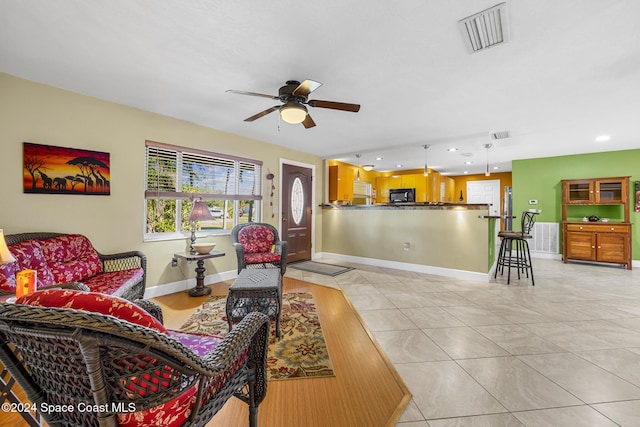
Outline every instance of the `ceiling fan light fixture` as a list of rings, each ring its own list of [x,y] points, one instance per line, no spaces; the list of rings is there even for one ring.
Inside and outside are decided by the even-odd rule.
[[[375,165],[369,164],[367,164],[362,166],[363,170],[368,171],[370,171],[374,169]]]
[[[280,114],[283,120],[288,123],[293,124],[297,124],[302,123],[305,119],[307,115],[307,110],[305,106],[296,102],[291,102],[291,101],[284,104],[280,109]]]

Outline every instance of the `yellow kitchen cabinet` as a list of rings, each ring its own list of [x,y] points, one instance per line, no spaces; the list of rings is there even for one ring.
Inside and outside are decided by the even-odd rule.
[[[445,196],[443,201],[449,203],[454,203],[458,200],[455,197],[455,180],[449,177],[442,176],[442,181],[440,182],[444,182],[444,184]]]
[[[376,203],[388,203],[389,201],[390,177],[376,177]]]
[[[427,186],[427,202],[436,202],[440,201],[440,174],[436,172],[433,172],[428,175],[426,184]]]
[[[400,175],[400,178],[401,184],[400,188],[415,188],[416,186],[416,175],[414,174],[409,174],[407,175]]]
[[[328,193],[329,201],[341,200],[353,200],[353,183],[355,179],[355,168],[342,163],[335,165],[329,165]]]
[[[427,195],[427,177],[424,176],[424,174],[418,174],[415,178],[416,200],[416,202],[428,202]]]

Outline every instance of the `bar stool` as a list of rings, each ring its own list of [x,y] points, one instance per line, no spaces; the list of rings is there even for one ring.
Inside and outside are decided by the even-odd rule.
[[[534,278],[528,242],[527,240],[532,238],[531,232],[535,222],[535,217],[538,213],[536,212],[524,211],[521,218],[521,231],[504,230],[498,233],[498,237],[502,238],[494,277],[496,278],[499,269],[502,276],[506,266],[508,270],[508,277],[507,284],[510,284],[510,275],[512,267],[517,269],[519,280],[521,277],[521,272],[526,273],[527,279],[531,273],[532,286],[535,286]]]

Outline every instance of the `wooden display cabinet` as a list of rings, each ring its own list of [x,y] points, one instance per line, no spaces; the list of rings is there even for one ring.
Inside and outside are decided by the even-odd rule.
[[[563,224],[563,259],[566,264],[570,260],[576,260],[623,264],[627,269],[631,269],[631,232],[629,194],[629,177],[568,180],[562,180],[563,200],[562,208]],[[582,206],[611,205],[619,205],[622,210],[617,218],[609,218],[608,222],[599,221],[593,222],[578,221],[569,216],[574,206]]]
[[[618,178],[584,179],[585,180],[569,180],[563,181],[564,199],[564,204],[623,204],[628,203],[629,193],[628,187],[629,185],[629,177],[620,177]]]

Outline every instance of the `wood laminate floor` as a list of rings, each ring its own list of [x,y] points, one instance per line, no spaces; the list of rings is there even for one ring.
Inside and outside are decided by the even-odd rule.
[[[358,314],[340,289],[313,284],[290,278],[284,278],[284,292],[310,292],[314,297],[336,377],[269,381],[268,393],[259,410],[259,425],[283,427],[357,427],[394,426],[410,400],[410,394],[391,363],[372,337]],[[178,329],[189,316],[207,297],[190,298],[185,291],[153,299],[163,307],[166,327]],[[214,418],[207,426],[234,427],[246,427],[248,423],[248,412],[245,404],[233,398]],[[213,294],[226,295],[229,283],[212,284]]]

